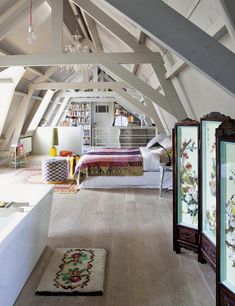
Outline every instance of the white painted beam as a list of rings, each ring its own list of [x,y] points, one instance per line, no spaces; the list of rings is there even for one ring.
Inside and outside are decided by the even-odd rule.
[[[58,54],[62,53],[63,41],[63,0],[51,0],[51,26],[51,39],[52,49],[52,53]]]
[[[147,99],[144,100],[144,101],[150,112],[152,114],[151,117],[158,130],[159,133],[166,133],[165,129],[158,114],[152,101],[151,101]]]
[[[234,0],[217,0],[217,2],[221,10],[222,15],[224,19],[225,23],[229,33],[233,40],[235,40],[235,4]]]
[[[23,99],[20,104],[18,108],[18,110],[14,118],[14,120],[12,120],[5,134],[5,138],[4,141],[2,145],[2,149],[4,150],[6,149],[9,142],[11,140],[11,144],[16,144],[18,143],[21,132],[24,122],[30,100],[33,94],[33,90],[30,90],[28,94],[27,95],[23,97]]]
[[[120,88],[116,88],[115,91],[115,92],[123,98],[125,99],[131,104],[132,108],[134,108],[133,111],[135,111],[134,109],[136,109],[138,113],[141,113],[146,115],[152,118],[152,114],[149,110],[144,104],[137,100],[127,93],[124,89]]]
[[[137,40],[139,44],[144,44],[145,42],[146,34],[140,30],[137,29]],[[139,64],[134,64],[133,67],[132,73],[134,74],[138,74],[137,73],[139,67]]]
[[[46,74],[43,74],[34,81],[33,84],[37,84],[45,81],[49,79],[50,79],[50,77],[60,68],[56,67],[51,67],[49,68],[48,68],[46,72],[44,73]]]
[[[235,65],[234,54],[229,50],[174,10],[162,1],[149,0],[144,2],[141,0],[129,0],[128,2],[125,0],[106,0],[133,21],[137,25],[141,27],[146,34],[159,43],[173,51],[186,62],[229,93],[230,95],[235,96],[235,89],[234,85],[235,73]]]
[[[74,14],[79,25],[85,38],[89,38],[89,35],[85,26],[82,21],[79,17],[76,6],[75,5],[72,0],[69,0],[69,2]]]
[[[5,71],[0,72],[0,78],[5,79],[9,79],[13,80],[13,84],[12,82],[8,83],[0,83],[0,135],[1,137],[3,131],[4,125],[6,121],[7,115],[11,105],[13,96],[14,95],[14,91],[16,87],[23,75],[25,71],[26,70],[22,67],[10,67],[10,68],[3,70]]]
[[[183,60],[179,59],[177,62],[168,69],[165,75],[166,79],[168,79],[173,77],[180,73],[184,68],[188,66]]]
[[[29,88],[31,88],[35,90],[45,90],[54,89],[58,90],[75,89],[85,90],[90,89],[111,89],[122,86],[125,87],[127,86],[122,82],[96,82],[98,83],[90,82],[83,82],[79,83],[69,82],[68,83],[64,82],[59,82],[55,83],[47,83],[33,84],[29,85]]]
[[[18,91],[14,91],[14,95],[22,96],[23,97],[27,96],[29,94],[22,92]],[[39,96],[32,96],[32,99],[36,100],[40,100],[40,102],[43,98]]]
[[[61,117],[65,110],[69,102],[70,98],[71,97],[65,97],[65,98],[60,106],[60,107],[55,116],[51,124],[51,126],[57,126]]]
[[[152,54],[151,50],[149,50],[146,46],[142,44],[138,44],[135,37],[131,34],[124,28],[109,16],[105,13],[98,7],[90,1],[84,0],[73,0],[77,5],[84,10],[107,29],[136,52],[147,52],[148,54]],[[178,120],[184,118],[186,113],[182,104],[175,90],[174,89],[172,84],[168,84],[171,83],[167,81],[163,81],[165,78],[165,74],[163,74],[163,70],[161,66],[162,64],[162,60],[155,63],[157,65],[152,66],[157,76],[161,81],[164,85],[164,93],[167,98],[165,98],[169,107],[170,112],[174,114]],[[144,35],[140,34],[140,39],[144,40]],[[134,70],[135,72],[138,66],[134,66]],[[167,93],[165,90],[170,88]],[[168,93],[170,95],[167,97]]]
[[[27,96],[23,98],[23,100],[19,107],[19,108],[14,121],[16,125],[15,128],[14,132],[12,137],[11,144],[15,144],[19,142],[19,140],[21,133],[26,117],[27,112],[29,105],[31,99],[33,94],[33,90],[29,90],[29,92]]]
[[[162,64],[152,64],[152,67],[157,77],[161,87],[167,100],[168,100],[170,105],[174,112],[177,119],[183,119],[187,117],[187,114],[176,91],[172,83],[172,81],[165,78],[166,70],[165,65],[164,67],[164,63],[162,60]]]
[[[177,116],[176,115],[169,104],[169,101],[152,87],[143,81],[139,79],[139,78],[123,67],[117,64],[105,64],[107,65],[102,65],[106,71],[110,71],[120,78],[130,86],[135,88],[137,90],[145,97],[157,104],[168,112],[172,114],[173,116]]]
[[[52,98],[54,94],[54,91],[50,90],[48,90],[43,99],[37,111],[28,128],[28,131],[35,131],[38,126]],[[33,90],[31,87],[30,90]]]
[[[18,0],[16,3],[11,6],[10,7],[10,8],[1,15],[0,16],[0,24],[1,24],[7,20],[7,19],[11,18],[11,16],[19,10],[20,10],[22,6],[27,0]]]
[[[94,19],[92,17],[82,10],[81,10],[85,21],[87,25],[87,27],[90,33],[90,35],[95,46],[95,47],[100,49],[101,50],[102,50],[102,46],[101,42],[96,26]]]
[[[99,23],[103,25],[106,29],[112,33],[119,39],[122,41],[131,48],[137,52],[141,52],[146,51],[146,47],[137,43],[137,42],[133,35],[122,27],[122,26],[109,16],[102,10],[99,7],[88,0],[72,0],[72,1],[93,18]],[[151,52],[150,49],[149,52]]]
[[[24,66],[59,66],[69,64],[93,64],[116,63],[124,64],[137,63],[153,63],[158,61],[161,57],[158,52],[150,54],[142,53],[127,52],[123,53],[93,53],[85,54],[87,53],[73,54],[57,54],[25,55],[12,55],[0,56],[0,67],[17,66],[21,65]]]

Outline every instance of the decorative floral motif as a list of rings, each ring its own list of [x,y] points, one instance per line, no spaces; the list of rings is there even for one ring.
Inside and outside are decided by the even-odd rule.
[[[190,214],[189,215],[194,218],[192,222],[193,224],[197,223],[198,209],[198,178],[196,173],[193,169],[192,165],[189,161],[189,157],[192,152],[198,148],[195,146],[195,142],[191,139],[187,140],[189,141],[184,140],[184,141],[181,148],[181,164],[180,169],[181,191],[181,200],[186,204],[187,210],[182,213]]]
[[[212,157],[212,161],[211,176],[211,181],[209,183],[210,188],[212,196],[216,197],[216,164],[215,149],[215,145],[214,143],[210,152]]]
[[[210,153],[212,157],[211,179],[209,183],[210,190],[213,197],[216,197],[216,166],[215,147],[216,149],[215,143],[214,143],[210,152]],[[216,206],[214,205],[212,205],[209,210],[206,211],[206,221],[208,225],[210,230],[215,237],[216,235]]]
[[[90,280],[91,269],[93,265],[92,265],[94,258],[94,253],[92,250],[78,249],[69,249],[64,255],[62,259],[62,264],[58,268],[60,269],[56,272],[56,276],[54,279],[54,286],[57,288],[69,289],[82,288],[87,285]]]
[[[235,194],[233,194],[227,202],[226,204],[225,211],[225,218],[226,222],[225,224],[226,240],[226,244],[228,248],[228,255],[230,259],[232,262],[232,266],[235,267]],[[231,175],[229,179],[234,181],[235,184],[235,178],[234,174],[235,174],[233,171],[231,171],[233,175]]]

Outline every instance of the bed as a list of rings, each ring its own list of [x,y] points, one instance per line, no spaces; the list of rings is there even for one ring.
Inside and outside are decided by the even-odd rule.
[[[81,189],[95,188],[160,188],[162,178],[161,173],[162,158],[165,158],[162,150],[151,148],[147,145],[146,147],[132,148],[100,148],[91,150],[82,156],[76,166],[75,171],[75,176]],[[162,188],[172,188],[172,171],[165,171],[162,183]]]

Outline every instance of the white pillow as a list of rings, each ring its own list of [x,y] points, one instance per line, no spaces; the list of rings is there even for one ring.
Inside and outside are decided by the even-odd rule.
[[[167,137],[169,137],[165,134],[160,134],[154,137],[147,143],[146,148],[150,148],[152,146],[157,142],[161,142],[162,141]]]
[[[145,147],[140,147],[140,149],[143,159],[143,165],[144,171],[159,171],[160,162],[160,158],[158,153],[150,150]]]

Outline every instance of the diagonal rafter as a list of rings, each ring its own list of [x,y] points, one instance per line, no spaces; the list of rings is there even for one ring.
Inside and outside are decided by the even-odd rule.
[[[73,2],[95,19],[99,23],[102,25],[113,34],[122,41],[134,51],[137,52],[147,52],[149,55],[153,53],[146,46],[142,44],[138,44],[135,37],[119,24],[104,12],[97,6],[90,1],[84,0],[73,0]],[[186,113],[184,108],[178,96],[176,91],[174,91],[173,100],[172,97],[172,86],[171,80],[168,80],[163,84],[166,103],[173,109],[176,109],[177,111],[171,110],[171,114],[174,113],[174,115],[177,119],[181,119],[185,117]],[[159,81],[160,85],[162,80],[166,76],[162,75]],[[159,71],[157,74],[157,78],[160,74],[163,69],[159,69]],[[156,73],[155,68],[157,66],[156,64],[153,68]],[[153,102],[158,103],[156,100]],[[159,64],[159,68],[162,66]],[[170,89],[170,92],[167,90]]]

